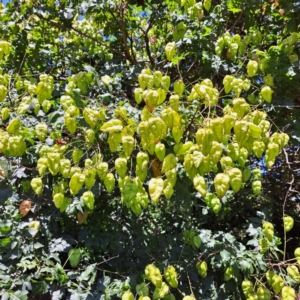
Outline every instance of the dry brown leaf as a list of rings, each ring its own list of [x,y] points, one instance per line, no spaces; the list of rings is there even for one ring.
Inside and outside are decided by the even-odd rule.
[[[154,34],[151,38],[150,36],[150,42],[151,44],[155,44],[157,40],[156,36]]]
[[[31,201],[29,200],[26,200],[22,201],[22,202],[19,207],[19,210],[22,216],[23,217],[24,217],[28,214],[31,209],[32,205],[31,206]]]
[[[281,16],[285,13],[285,10],[284,9],[280,9],[279,12]]]
[[[161,162],[157,159],[153,159],[155,160],[152,160],[150,165],[152,170],[154,174],[154,178],[161,177],[162,175],[161,171],[162,167],[162,162]]]
[[[88,211],[86,209],[83,214],[80,212],[78,212],[77,216],[78,222],[80,225],[87,219],[88,215]]]

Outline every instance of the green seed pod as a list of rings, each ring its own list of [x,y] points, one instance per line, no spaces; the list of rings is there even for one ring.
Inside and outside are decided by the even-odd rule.
[[[263,141],[254,141],[252,148],[252,149],[254,153],[257,158],[261,158],[263,153],[264,153],[265,149],[265,145]]]
[[[72,153],[72,159],[75,164],[79,163],[84,153],[81,149],[75,148]]]
[[[136,88],[134,91],[134,97],[137,104],[140,104],[142,102],[143,98],[143,89],[141,88]]]
[[[9,137],[8,133],[0,129],[0,153],[4,153],[6,150],[8,146]]]
[[[9,108],[5,107],[6,108],[2,108],[1,113],[2,120],[4,121],[8,119],[10,115],[10,111]]]
[[[266,84],[271,87],[275,85],[274,84],[273,77],[269,74],[263,77],[265,84]]]
[[[295,281],[298,283],[300,283],[300,275],[298,267],[294,265],[291,265],[287,267],[287,272],[290,277]]]
[[[203,278],[205,278],[207,276],[207,272],[208,268],[207,264],[204,260],[203,262],[197,262],[196,267],[199,275]]]
[[[167,56],[167,60],[171,61],[174,55],[175,55],[176,49],[176,43],[174,42],[170,43],[168,43],[165,48],[166,56]]]
[[[268,86],[264,86],[261,90],[260,94],[262,97],[266,102],[271,103],[272,99],[272,95],[273,93],[272,89]]]
[[[94,208],[94,201],[95,203],[94,194],[90,191],[86,191],[88,192],[84,192],[82,196],[82,199],[85,205],[88,209],[93,210]]]
[[[157,157],[160,161],[163,161],[165,156],[166,151],[165,146],[163,143],[159,143],[155,145],[155,153]]]
[[[162,285],[162,276],[159,269],[153,264],[151,264],[146,266],[145,271],[146,278],[150,280],[153,284],[153,285],[157,287],[161,287]]]
[[[242,288],[243,292],[246,297],[250,294],[254,292],[254,288],[253,283],[249,280],[244,280],[242,283]]]
[[[86,177],[85,182],[85,187],[88,189],[92,189],[93,185],[94,186],[96,179],[96,169],[91,167],[85,167],[84,171],[83,169],[83,173]]]
[[[9,124],[6,129],[7,133],[11,134],[15,134],[15,132],[17,132],[21,126],[22,124],[20,120],[18,119],[14,119],[10,121]]]
[[[63,193],[57,193],[53,195],[53,201],[56,208],[61,209],[59,208],[63,205],[64,201],[64,197],[65,198]]]
[[[135,139],[131,136],[123,136],[121,140],[123,149],[127,157],[128,157],[132,154],[135,144]]]
[[[225,270],[224,277],[224,281],[228,281],[234,277],[234,272],[232,267],[230,266]]]
[[[275,293],[278,294],[283,289],[284,285],[284,279],[280,276],[276,274],[275,274],[272,279],[273,283],[272,282],[272,287]],[[290,293],[294,295],[294,297],[290,298],[285,298],[283,297],[284,300],[287,299],[292,300],[290,299],[295,299],[295,293]],[[289,292],[285,294],[286,289],[282,294],[284,296],[288,296]]]
[[[249,77],[251,77],[255,76],[258,70],[258,63],[256,61],[250,60],[247,65],[247,72]]]
[[[227,174],[222,173],[218,173],[215,177],[214,180],[214,184],[217,196],[220,198],[222,198],[226,193],[229,188],[230,178]]]
[[[80,190],[83,186],[86,178],[85,175],[78,172],[74,173],[71,178],[69,183],[70,191],[72,195],[76,195]]]
[[[118,174],[120,178],[125,178],[127,171],[127,160],[124,158],[117,158],[115,161],[115,166],[117,173]]]
[[[84,133],[84,137],[86,142],[89,144],[90,144],[94,143],[96,135],[95,137],[95,131],[92,129],[87,129]]]
[[[169,267],[164,270],[164,276],[168,284],[173,288],[177,288],[178,286],[178,281],[177,277],[178,277],[177,273],[174,267],[172,266],[167,266]]]
[[[198,175],[196,175],[193,179],[193,183],[196,190],[197,190],[204,198],[207,192],[207,188],[205,180],[202,176]]]
[[[234,164],[231,158],[232,157],[227,156],[223,156],[220,160],[221,167],[224,172],[227,168],[231,168],[234,167]]]
[[[33,190],[37,195],[41,195],[43,188],[43,183],[41,178],[37,177],[38,178],[33,178],[31,181],[31,186]]]
[[[294,289],[292,287],[288,286],[284,286],[281,291],[282,300],[294,300],[296,297],[296,293]]]
[[[50,172],[53,176],[57,175],[60,169],[60,163],[61,155],[59,153],[53,152],[52,153],[48,153],[47,158],[47,162],[48,168]]]
[[[231,182],[229,182],[232,189],[236,194],[240,189],[242,185],[242,173],[240,169],[236,168],[229,168],[224,172],[229,175],[230,181]]]
[[[182,96],[183,93],[185,88],[184,83],[182,80],[177,80],[176,82],[175,80],[174,86],[174,90],[175,94],[180,95],[178,96]]]
[[[257,168],[256,168],[252,170],[252,174],[253,180],[258,181],[260,181],[262,177],[261,170]]]
[[[113,174],[112,173],[108,173],[108,175],[107,173],[104,179],[104,184],[107,192],[110,193],[112,192],[115,185],[115,179]]]
[[[37,167],[39,175],[41,176],[45,173],[48,168],[48,162],[47,158],[43,157],[42,157],[38,159],[37,163]]]
[[[122,300],[134,300],[134,296],[131,292],[131,291],[128,290],[127,292],[126,290],[122,296]]]
[[[170,106],[173,110],[177,112],[179,107],[180,102],[179,95],[175,95],[177,94],[170,96],[169,101]]]
[[[232,160],[233,161],[237,161],[237,160],[239,157],[240,148],[238,143],[231,143],[227,146],[226,150],[227,154]]]
[[[166,91],[164,89],[160,88],[158,89],[157,90],[158,96],[157,105],[161,105],[166,99]]]
[[[167,91],[169,90],[170,84],[170,77],[166,75],[162,77],[162,79],[161,84],[163,89]]]
[[[257,181],[253,181],[251,186],[252,188],[252,190],[255,195],[259,195],[261,191],[262,187],[262,185],[261,181],[255,180]]]
[[[272,223],[268,222],[263,222],[263,232],[266,237],[267,237],[268,241],[272,241],[274,234],[274,227]]]
[[[71,161],[67,159],[61,159],[60,162],[60,172],[64,178],[68,178],[70,177]]]
[[[266,288],[262,286],[259,286],[258,290],[257,288],[257,292],[258,300],[271,300],[271,292]]]
[[[294,224],[294,220],[293,218],[289,216],[285,216],[283,219],[284,225],[284,230],[287,232],[291,230],[293,228]]]
[[[47,114],[51,108],[52,107],[52,103],[48,100],[44,100],[42,103],[42,107],[44,112],[45,113]]]

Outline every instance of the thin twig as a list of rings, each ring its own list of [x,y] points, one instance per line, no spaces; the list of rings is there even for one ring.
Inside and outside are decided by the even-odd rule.
[[[125,59],[127,59],[126,55],[123,53],[115,49],[95,38],[86,33],[81,31],[81,30],[75,28],[71,25],[72,26],[65,26],[65,25],[52,20],[50,20],[40,15],[37,15],[39,18],[45,21],[46,21],[52,25],[59,28],[72,30],[80,35],[89,39],[95,42],[96,43],[101,45],[107,48],[111,51],[119,55]],[[132,61],[131,62],[132,64]]]
[[[231,33],[233,31],[235,27],[242,17],[244,13],[243,11],[242,11],[239,16],[235,22],[231,27],[229,30]]]
[[[24,64],[27,53],[25,52],[23,56],[22,60],[17,73],[19,75],[23,66],[23,64]]]
[[[193,295],[193,291],[190,279],[187,271],[187,276],[188,280],[191,293],[191,295]]]
[[[126,57],[131,63],[136,64],[136,62],[132,56],[131,55],[129,51],[128,44],[127,46],[128,34],[126,28],[125,20],[124,16],[124,12],[126,8],[126,4],[125,6],[122,0],[122,4],[120,8],[120,18],[119,22],[120,28],[122,32],[123,43],[124,45],[125,51],[125,55]]]
[[[138,28],[143,32],[145,42],[145,46],[147,55],[149,58],[151,65],[154,66],[155,64],[155,62],[151,54],[150,46],[149,42],[150,43],[148,36],[148,32],[149,32],[153,25],[154,19],[152,13],[152,15],[149,22],[147,29],[145,30],[141,27]]]
[[[144,35],[145,44],[146,52],[149,58],[151,65],[154,66],[155,64],[155,62],[151,54],[151,53],[149,45],[149,40],[148,35],[146,32]]]
[[[289,183],[288,181],[289,186],[290,184],[289,188],[286,193],[285,196],[283,204],[283,218],[285,214],[285,208],[287,199],[291,190],[295,179],[293,173],[292,174],[292,179]],[[284,225],[284,248],[283,261],[285,261],[286,251],[286,243],[287,245],[286,238],[286,230]],[[284,148],[283,150],[285,157],[288,168],[291,169],[291,167],[289,161],[288,154]]]

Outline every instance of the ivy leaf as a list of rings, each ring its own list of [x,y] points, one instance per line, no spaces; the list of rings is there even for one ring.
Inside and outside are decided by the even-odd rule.
[[[246,232],[251,236],[256,236],[258,232],[256,228],[253,227],[253,224],[250,224]]]
[[[91,1],[90,3],[84,2],[82,4],[81,2],[80,9],[80,14],[85,15],[90,6]]]
[[[110,277],[106,276],[103,277],[97,280],[96,289],[99,291],[104,291],[109,285],[111,280]]]
[[[81,296],[77,293],[73,294],[72,293],[70,300],[81,300]]]
[[[211,231],[209,230],[201,230],[200,235],[200,237],[203,243],[206,243],[210,241],[211,239]]]
[[[57,238],[59,239],[53,239],[51,242],[50,247],[50,251],[53,252],[68,252],[72,247],[71,243],[62,238]]]
[[[224,235],[225,237],[229,242],[230,243],[232,244],[235,240],[236,242],[236,238],[230,234],[228,233],[227,233]]]
[[[222,259],[223,262],[226,262],[230,260],[232,256],[232,255],[229,251],[225,250],[222,250],[220,253],[220,255]]]
[[[0,275],[0,282],[1,286],[4,286],[8,284],[11,280],[10,276],[6,275]]]
[[[54,291],[51,293],[52,297],[52,300],[59,300],[63,299],[64,294],[65,294],[63,290],[61,288],[60,290]]]
[[[64,12],[63,13],[64,18],[67,19],[71,19],[73,18],[73,14],[74,10],[70,8],[66,8]]]
[[[90,277],[95,273],[95,268],[96,264],[92,264],[94,265],[89,265],[86,269],[78,278],[79,281],[89,281]]]
[[[243,258],[239,263],[240,268],[243,272],[248,274],[252,274],[254,270],[252,264],[252,263],[249,259]]]
[[[27,178],[27,175],[25,173],[26,168],[18,168],[20,169],[16,169],[16,170],[13,174],[14,177],[21,178]]]
[[[254,246],[254,247],[258,247],[258,243],[259,244],[257,239],[251,239],[253,240],[249,240],[247,243],[247,245]]]
[[[94,67],[93,69],[93,67],[89,65],[85,65],[84,68],[87,72],[91,73],[96,74],[96,71]]]

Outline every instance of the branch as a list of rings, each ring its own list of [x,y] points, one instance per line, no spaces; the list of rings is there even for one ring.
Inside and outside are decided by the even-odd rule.
[[[237,19],[234,23],[229,30],[231,33],[233,31],[235,27],[242,17],[244,13],[243,11],[242,11]]]
[[[149,45],[149,39],[147,34],[146,32],[144,36],[146,51],[150,61],[151,65],[155,65],[155,62],[151,54],[150,48]]]
[[[293,173],[290,174],[292,174],[292,178],[290,182],[288,182],[286,183],[290,185],[289,188],[286,192],[283,205],[283,218],[285,214],[285,210],[286,202],[288,198],[290,192],[291,192],[295,178]],[[286,253],[286,243],[287,245],[286,238],[286,231],[284,227],[284,246],[283,261],[285,261]],[[283,150],[285,157],[288,168],[292,171],[289,160],[288,154],[284,148]]]
[[[200,102],[197,107],[191,119],[184,132],[182,136],[185,136],[189,130],[195,119],[202,105],[202,103]]]
[[[149,23],[149,24],[145,32],[144,33],[144,37],[146,45],[146,51],[150,61],[153,66],[155,63],[155,62],[152,56],[151,55],[150,47],[149,46],[149,42],[148,33],[152,27],[154,22],[154,14],[152,13]],[[158,8],[159,9],[160,5]]]
[[[130,38],[129,36],[130,42],[130,46],[132,54],[132,56],[135,62],[136,61],[137,62],[133,47],[133,38],[132,34]]]
[[[136,59],[134,55],[132,43],[132,39],[130,39],[131,44],[132,56],[130,53],[127,43],[128,36],[128,32],[127,32],[124,19],[124,15],[123,13],[126,8],[126,5],[122,4],[120,8],[120,20],[117,18],[112,10],[109,10],[110,13],[113,18],[119,25],[122,33],[122,37],[125,50],[125,55],[126,59],[130,61],[132,64],[136,64],[137,63]]]
[[[125,59],[127,59],[126,55],[123,53],[113,48],[108,45],[89,35],[75,28],[71,25],[69,26],[65,26],[65,25],[52,20],[50,20],[40,15],[37,15],[39,18],[45,21],[46,21],[52,25],[59,28],[72,30],[80,35],[89,39],[100,45],[101,45],[107,48],[111,51],[119,55]],[[132,63],[133,63],[131,60],[129,61]]]
[[[19,67],[17,74],[20,74],[22,68],[27,54],[26,51],[23,56],[22,60]]]
[[[148,37],[148,33],[152,27],[154,23],[154,14],[153,12],[149,21],[149,24],[146,30],[143,30],[143,28],[139,27],[141,31],[142,31],[144,35],[145,45],[147,55],[149,58],[151,65],[153,66],[155,65],[155,61],[151,54],[150,45],[149,47],[149,42],[150,42]],[[160,6],[162,5],[159,5],[158,9],[160,9]]]
[[[131,56],[127,43],[128,37],[128,33],[126,29],[126,26],[124,16],[124,12],[126,8],[127,7],[123,4],[123,0],[122,3],[120,10],[120,20],[119,22],[122,33],[123,42],[125,50],[125,55],[128,60],[133,64],[136,64],[136,61],[133,56]]]

